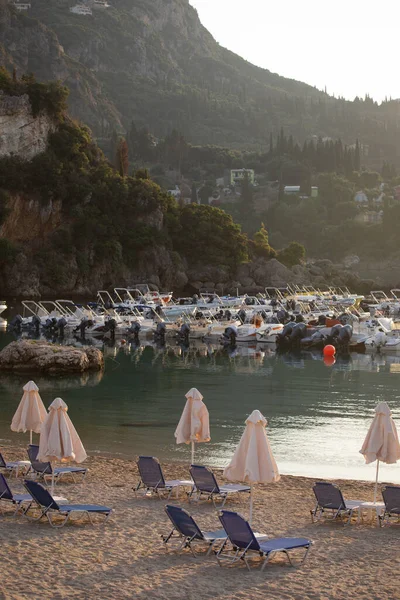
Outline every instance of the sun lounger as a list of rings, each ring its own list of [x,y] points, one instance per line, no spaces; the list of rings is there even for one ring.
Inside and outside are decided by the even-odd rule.
[[[345,501],[339,487],[333,483],[327,482],[316,482],[313,489],[316,499],[316,505],[314,509],[310,511],[312,522],[318,521],[323,517],[333,520],[340,518],[344,525],[350,524],[354,512],[359,513],[360,507],[364,501],[360,500]],[[327,511],[330,516],[327,516]]]
[[[20,510],[23,515],[29,509],[33,501],[31,494],[14,494],[9,487],[4,475],[0,474],[0,511],[2,515],[4,513],[2,505],[4,503],[11,504],[14,509],[14,515],[16,515]],[[24,509],[22,506],[24,503],[29,504]]]
[[[306,538],[271,538],[265,541],[260,541],[255,535],[250,525],[242,516],[237,513],[223,510],[219,513],[219,518],[226,532],[231,546],[225,542],[216,555],[219,565],[227,564],[231,565],[241,561],[245,563],[248,570],[250,571],[250,566],[248,560],[250,554],[253,553],[263,560],[261,566],[261,570],[263,570],[272,556],[277,553],[285,553],[291,566],[300,566],[305,560],[313,542]],[[291,553],[297,550],[305,550],[302,559],[298,562],[294,562]]]
[[[144,489],[145,493],[156,494],[160,499],[166,494],[168,499],[169,499],[175,489],[178,495],[180,487],[193,487],[193,481],[187,480],[165,480],[159,461],[155,457],[145,456],[140,456],[137,464],[140,476],[140,481],[134,490],[135,494],[141,489]]]
[[[20,471],[25,474],[29,471],[30,467],[30,461],[24,461],[6,462],[2,454],[0,452],[0,471],[10,474],[15,473],[17,477]]]
[[[72,514],[77,514],[84,515],[86,514],[91,524],[94,524],[92,520],[92,515],[102,515],[104,518],[104,522],[108,519],[113,509],[101,505],[79,504],[66,504],[58,505],[47,489],[37,482],[30,480],[25,480],[24,485],[39,509],[41,513],[39,518],[46,516],[51,526],[57,528],[63,527],[70,518]],[[63,517],[62,523],[57,523],[53,520],[55,516],[59,516]],[[25,513],[28,515],[28,511]]]
[[[385,505],[385,508],[383,514],[379,516],[379,523],[381,527],[385,525],[390,525],[392,519],[399,523],[400,521],[400,486],[385,486],[382,490],[382,494]]]
[[[28,454],[32,469],[37,476],[45,481],[54,478],[55,485],[62,477],[68,475],[72,477],[73,482],[76,482],[75,475],[82,476],[82,482],[87,474],[87,468],[79,467],[58,467],[53,469],[50,462],[42,462],[37,460],[37,457],[39,446],[35,445],[29,445],[28,450]]]
[[[168,505],[164,508],[174,527],[167,536],[162,536],[166,549],[169,542],[174,540],[178,542],[178,546],[175,549],[179,551],[188,547],[193,555],[197,556],[193,546],[194,543],[202,543],[208,545],[207,556],[211,552],[216,542],[226,540],[227,535],[224,529],[213,531],[202,531],[197,524],[192,516],[185,510],[176,506]]]
[[[189,501],[193,500],[198,501],[205,495],[206,500],[212,500],[215,508],[222,508],[230,495],[243,492],[250,494],[250,487],[248,486],[237,484],[231,484],[219,485],[212,471],[205,466],[191,465],[190,472],[194,482],[195,486],[192,490],[189,496]],[[220,506],[217,506],[217,501],[220,501]]]

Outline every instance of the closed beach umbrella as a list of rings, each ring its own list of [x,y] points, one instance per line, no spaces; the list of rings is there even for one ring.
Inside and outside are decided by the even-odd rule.
[[[45,462],[64,462],[73,461],[77,463],[81,463],[87,458],[87,454],[72,422],[67,413],[68,407],[64,401],[60,398],[56,398],[49,407],[49,412],[46,419],[43,424],[41,430],[38,456],[38,460]],[[52,482],[52,494],[54,489],[54,476]]]
[[[224,470],[224,476],[231,481],[238,481],[249,483],[251,488],[250,499],[250,510],[249,521],[251,524],[252,519],[253,505],[253,485],[257,483],[270,483],[279,481],[280,477],[277,465],[272,453],[269,441],[266,432],[267,421],[259,410],[254,410],[246,420],[246,426],[240,441],[230,463]]]
[[[191,462],[194,463],[194,457],[195,443],[201,443],[210,441],[209,413],[206,406],[203,401],[203,397],[199,391],[195,388],[191,388],[186,395],[187,400],[179,422],[175,432],[176,444],[184,443],[191,444],[192,451]]]
[[[400,445],[396,426],[391,416],[391,410],[386,402],[380,402],[375,410],[375,414],[360,452],[365,458],[367,464],[377,461],[375,486],[374,495],[374,503],[376,502],[379,470],[379,463],[394,464],[400,459]]]
[[[47,412],[39,394],[39,389],[33,381],[29,381],[23,388],[24,393],[12,420],[11,426],[11,430],[17,432],[23,432],[30,431],[30,444],[32,444],[32,432],[40,433],[41,426],[47,415]]]

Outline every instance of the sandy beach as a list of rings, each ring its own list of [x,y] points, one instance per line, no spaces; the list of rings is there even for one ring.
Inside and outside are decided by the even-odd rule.
[[[1,567],[0,600],[51,599],[118,599],[133,598],[138,600],[223,599],[345,599],[399,599],[400,571],[400,526],[381,528],[367,522],[344,527],[339,523],[311,523],[309,510],[313,507],[312,478],[283,476],[278,484],[256,486],[253,528],[271,536],[300,536],[313,539],[314,544],[304,565],[299,569],[293,569],[283,558],[275,558],[262,574],[256,567],[249,574],[244,565],[228,568],[220,568],[214,556],[194,558],[189,551],[166,554],[160,536],[172,528],[163,509],[167,501],[142,496],[136,498],[132,489],[139,479],[134,456],[132,461],[91,456],[85,463],[91,469],[84,484],[61,483],[55,489],[72,503],[87,502],[106,504],[115,509],[107,524],[94,526],[78,521],[60,530],[52,529],[46,521],[33,523],[22,517],[12,518],[11,513],[0,518],[0,561]],[[203,529],[218,529],[220,525],[211,503],[189,504],[182,494],[178,502],[192,513]],[[371,501],[373,497],[373,483],[342,480],[338,481],[345,497]],[[183,464],[162,464],[166,478],[188,478],[188,466]],[[248,500],[234,498],[227,501],[226,508],[248,515]],[[24,448],[2,448],[7,460],[26,459]],[[14,491],[22,491],[21,480],[13,477],[8,481]],[[218,478],[222,481],[221,472],[215,469]]]

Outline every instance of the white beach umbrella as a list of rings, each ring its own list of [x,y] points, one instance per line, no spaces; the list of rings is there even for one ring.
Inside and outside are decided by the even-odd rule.
[[[266,432],[267,421],[259,410],[254,410],[246,420],[246,426],[232,459],[230,463],[224,470],[224,476],[231,481],[238,481],[249,483],[251,488],[250,497],[250,507],[249,522],[252,523],[253,503],[253,485],[257,483],[269,483],[279,481],[280,477],[277,465],[272,453],[269,441]]]
[[[201,443],[210,441],[209,413],[206,406],[203,401],[203,397],[199,391],[195,388],[191,388],[186,395],[187,400],[179,422],[175,432],[176,444],[184,443],[191,444],[191,463],[194,464],[195,443]]]
[[[17,432],[23,432],[30,431],[30,444],[32,444],[32,432],[40,433],[41,426],[47,415],[47,412],[39,394],[39,389],[33,381],[29,381],[23,388],[24,393],[12,420],[11,426],[11,430]]]
[[[377,461],[375,486],[374,493],[374,503],[376,503],[379,471],[379,463],[394,464],[400,459],[400,446],[398,434],[395,424],[391,416],[391,410],[386,402],[380,402],[375,409],[375,414],[360,452],[365,458],[367,464]]]
[[[67,413],[68,407],[64,401],[60,398],[56,398],[49,407],[49,412],[46,419],[43,424],[41,430],[38,454],[38,460],[44,462],[54,462],[58,461],[63,462],[73,461],[77,463],[81,463],[87,458],[87,454],[72,422]],[[54,474],[53,472],[51,491],[54,492]]]

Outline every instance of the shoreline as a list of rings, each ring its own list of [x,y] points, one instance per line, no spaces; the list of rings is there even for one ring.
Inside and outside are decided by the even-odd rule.
[[[299,479],[312,481],[327,481],[340,484],[357,484],[374,485],[375,479],[360,479],[352,477],[324,476],[325,477],[298,473],[296,474],[284,472],[280,469],[278,462],[278,467],[281,477]],[[87,450],[88,458],[82,465],[83,467],[91,461],[118,461],[129,464],[136,469],[137,460],[139,455],[135,454],[129,456],[121,453]],[[163,468],[181,470],[186,469],[186,473],[185,478],[188,479],[188,471],[190,464],[190,460],[178,460],[164,459],[158,455],[156,456]],[[14,443],[10,445],[6,445],[0,442],[0,451],[4,454],[10,450],[10,456],[19,457],[18,460],[27,460],[27,456],[26,452],[28,444],[25,446],[21,444],[17,445]],[[205,461],[204,465],[214,470],[221,478],[224,467],[212,465]],[[400,482],[395,482],[388,480],[378,480],[378,486],[389,485],[400,486]],[[15,460],[11,458],[7,456],[7,460]],[[400,465],[397,465],[399,470],[400,473]],[[199,464],[203,464],[202,460]]]

